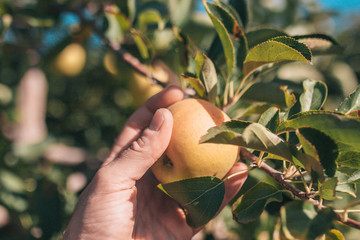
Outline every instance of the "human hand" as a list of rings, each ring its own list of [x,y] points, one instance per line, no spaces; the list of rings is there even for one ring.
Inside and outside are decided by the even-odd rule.
[[[80,197],[79,201],[64,235],[64,239],[148,239],[164,240],[173,239],[189,239],[201,229],[193,229],[186,224],[186,218],[184,212],[178,204],[157,188],[158,183],[149,169],[158,158],[164,153],[170,140],[173,123],[172,116],[167,107],[183,98],[183,93],[178,87],[169,87],[150,99],[130,117],[122,131],[118,137],[110,154]],[[231,178],[225,182],[226,192],[221,209],[232,199],[241,187],[247,177],[246,173]],[[245,165],[241,163],[236,163],[227,175],[247,169]]]

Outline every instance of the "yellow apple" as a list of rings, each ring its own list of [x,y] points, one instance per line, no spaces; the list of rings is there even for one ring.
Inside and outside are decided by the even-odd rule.
[[[148,99],[159,92],[163,89],[163,87],[153,82],[151,78],[147,76],[144,76],[134,71],[133,77],[130,83],[130,91],[133,97],[135,105],[139,107]],[[170,71],[161,61],[156,61],[148,68],[148,72],[160,81],[166,83],[170,81],[171,75]]]
[[[56,69],[62,74],[68,76],[75,76],[81,72],[85,64],[86,58],[86,52],[84,48],[80,44],[76,43],[71,43],[63,49],[57,57],[56,56],[55,63]]]
[[[113,75],[117,75],[119,73],[117,67],[117,61],[116,57],[114,53],[109,51],[109,52],[106,53],[103,59],[103,64],[106,70]]]
[[[206,134],[209,128],[220,125],[224,122],[231,120],[224,112],[212,104],[206,101],[197,99],[190,98],[178,102],[172,105],[168,108],[172,113],[174,121],[171,139],[169,145],[164,154],[151,168],[154,175],[161,183],[167,183],[194,177],[209,176],[214,176],[219,178],[223,178],[237,160],[239,153],[239,147],[233,145],[209,143],[199,143],[201,137]]]

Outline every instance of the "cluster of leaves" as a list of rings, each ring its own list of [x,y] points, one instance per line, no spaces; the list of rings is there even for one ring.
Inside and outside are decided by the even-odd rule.
[[[323,82],[309,79],[303,82],[303,91],[299,96],[285,86],[281,88],[286,105],[285,109],[274,105],[261,113],[257,122],[252,121],[234,120],[209,130],[207,135],[203,136],[200,142],[231,144],[252,150],[257,157],[257,161],[252,163],[259,168],[266,161],[275,164],[284,181],[294,182],[298,181],[303,184],[296,187],[305,193],[303,198],[290,190],[260,182],[242,195],[233,205],[233,213],[236,220],[241,223],[253,221],[259,217],[269,203],[274,201],[282,202],[284,194],[303,200],[315,200],[316,207],[321,210],[316,211],[312,202],[294,200],[282,207],[280,212],[281,224],[281,234],[288,238],[313,239],[323,234],[335,234],[337,239],[342,239],[340,234],[333,229],[333,221],[339,218],[324,202],[336,199],[337,192],[343,192],[356,197],[355,186],[359,177],[358,173],[360,124],[359,113],[360,108],[359,101],[360,91],[359,87],[333,111],[321,110],[328,96],[327,87]],[[261,75],[272,68],[293,61],[311,63],[312,55],[341,53],[342,49],[333,38],[322,34],[314,34],[299,36],[290,36],[279,30],[263,29],[246,32],[247,17],[244,1],[232,1],[228,4],[222,1],[208,2],[204,1],[205,8],[218,34],[206,55],[198,51],[194,57],[195,73],[182,75],[196,91],[198,96],[216,104],[225,110],[238,107],[236,103],[250,86],[261,79]],[[178,201],[186,209],[189,224],[194,227],[198,227],[208,222],[216,213],[222,201],[224,193],[224,181],[213,177],[205,177],[192,179],[161,185],[161,189]]]
[[[323,82],[312,80],[304,81],[300,91],[294,91],[285,86],[279,88],[279,96],[285,104],[278,106],[269,101],[264,104],[252,103],[243,105],[249,91],[260,85],[267,87],[263,80],[267,73],[290,62],[312,63],[312,56],[339,53],[344,49],[332,38],[323,34],[310,34],[292,37],[284,31],[269,28],[253,29],[248,26],[276,21],[281,28],[295,23],[295,13],[299,1],[290,0],[283,12],[285,17],[279,22],[279,14],[265,11],[258,0],[251,1],[253,20],[249,17],[247,1],[239,0],[203,2],[209,22],[201,23],[192,17],[196,2],[191,0],[153,1],[118,1],[101,3],[90,1],[38,1],[4,1],[0,3],[0,33],[1,37],[0,66],[0,92],[7,88],[13,94],[24,72],[34,65],[41,67],[46,74],[49,86],[47,116],[46,121],[50,137],[45,142],[31,147],[32,157],[17,156],[8,137],[0,135],[0,177],[0,205],[5,206],[11,217],[10,224],[0,230],[1,237],[38,238],[48,239],[56,237],[67,222],[77,200],[77,193],[72,192],[66,187],[67,178],[74,172],[82,172],[90,179],[99,162],[124,122],[135,108],[129,102],[128,85],[132,70],[120,61],[115,64],[119,70],[117,74],[110,74],[104,68],[102,59],[109,50],[121,58],[125,50],[141,62],[128,62],[134,68],[141,71],[141,64],[151,64],[152,60],[160,59],[168,65],[176,75],[182,76],[181,83],[184,88],[193,88],[197,96],[213,103],[224,110],[234,119],[251,114],[259,117],[254,121],[235,120],[213,129],[203,138],[203,142],[235,144],[251,150],[256,159],[250,165],[251,170],[271,165],[271,171],[282,176],[282,183],[260,181],[259,184],[248,182],[233,205],[233,215],[238,222],[247,223],[255,220],[272,205],[277,203],[282,206],[277,212],[276,229],[280,229],[284,238],[312,239],[325,233],[335,239],[341,239],[342,234],[334,229],[333,220],[340,218],[327,205],[341,192],[356,198],[356,185],[359,180],[359,122],[358,117],[360,92],[359,88],[334,111],[321,111],[328,96],[328,89]],[[189,225],[196,227],[206,224],[216,214],[224,195],[226,178],[222,180],[212,177],[203,177],[158,186],[164,191],[179,202],[186,210]],[[87,51],[87,60],[84,70],[76,77],[65,77],[53,72],[51,64],[59,52],[71,42],[81,43]],[[42,154],[52,142],[60,142],[79,146],[87,152],[85,163],[69,167],[49,162]],[[15,99],[7,100],[0,93],[0,124],[9,125],[17,121]],[[271,91],[258,91],[257,98],[261,95],[272,95]],[[286,184],[295,188],[283,188]]]

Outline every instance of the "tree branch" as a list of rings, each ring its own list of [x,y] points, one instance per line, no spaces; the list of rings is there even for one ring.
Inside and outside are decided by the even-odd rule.
[[[163,87],[166,87],[166,83],[163,82],[158,79],[152,75],[151,71],[149,71],[148,67],[143,64],[134,56],[122,48],[120,44],[118,43],[111,42],[104,34],[96,25],[96,22],[85,17],[81,11],[75,11],[84,26],[89,26],[92,30],[101,40],[103,44],[111,49],[120,58],[138,73],[144,76],[151,78],[154,83],[159,85]]]
[[[295,196],[302,200],[304,200],[309,201],[313,203],[316,208],[322,209],[326,207],[322,205],[321,206],[319,201],[314,199],[310,197],[304,192],[298,189],[289,183],[285,181],[284,177],[282,173],[274,169],[267,164],[262,162],[261,166],[257,166],[257,156],[256,156],[244,148],[241,148],[240,153],[241,158],[243,159],[247,159],[256,167],[262,170],[270,176],[275,180],[284,188],[289,191]],[[358,222],[352,219],[348,219],[344,221],[343,217],[340,214],[336,213],[337,215],[337,220],[344,224],[357,229],[360,229],[360,222]]]

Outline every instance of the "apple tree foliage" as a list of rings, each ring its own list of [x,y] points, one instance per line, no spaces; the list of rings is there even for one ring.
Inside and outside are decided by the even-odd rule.
[[[318,15],[326,18],[331,13],[313,12],[314,2],[306,4],[296,0],[288,0],[281,10],[275,10],[260,0],[198,1],[189,0],[151,1],[130,0],[98,1],[61,1],[57,0],[13,1],[0,1],[0,122],[2,126],[0,138],[0,207],[5,208],[11,220],[6,226],[0,226],[0,237],[56,239],[66,225],[79,195],[67,189],[67,179],[74,172],[83,172],[89,181],[100,163],[97,159],[103,157],[127,118],[135,108],[128,90],[133,71],[149,76],[155,84],[166,85],[147,72],[146,66],[159,59],[165,63],[177,78],[175,83],[182,86],[190,97],[202,98],[222,108],[233,120],[211,129],[200,139],[202,143],[221,143],[241,146],[239,160],[248,164],[249,179],[230,204],[232,221],[231,228],[245,239],[255,238],[263,230],[271,232],[273,239],[344,239],[350,228],[360,228],[357,206],[357,186],[360,180],[360,86],[344,94],[341,90],[346,84],[337,82],[338,75],[331,70],[339,64],[319,61],[323,56],[340,56],[341,61],[357,62],[356,41],[348,43],[354,53],[345,55],[343,43],[329,35],[317,32],[298,34],[290,30],[299,21],[314,25]],[[25,154],[18,153],[10,131],[17,119],[15,93],[21,77],[28,68],[37,66],[47,74],[49,87],[46,121],[49,135],[44,141],[26,149]],[[159,189],[174,199],[184,208],[188,224],[195,228],[206,224],[217,215],[225,193],[225,183],[231,176],[224,180],[210,176],[159,185]],[[81,74],[67,79],[53,71],[53,62],[59,52],[72,42],[80,43],[87,51],[87,62]],[[86,162],[69,165],[47,161],[46,148],[55,142],[64,142],[69,145],[76,145],[87,152]],[[301,82],[280,78],[278,72],[294,63],[296,68],[307,66],[317,67],[324,78],[304,77]],[[103,68],[103,57],[110,52],[114,58],[116,71],[111,73]],[[297,17],[300,8],[306,8],[308,16]],[[195,4],[201,5],[201,14],[194,15]],[[346,33],[348,38],[357,39],[354,31]],[[308,72],[293,71],[292,76]]]

